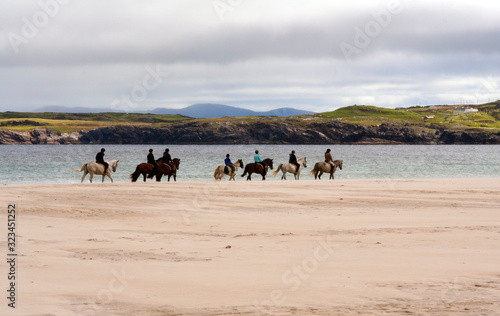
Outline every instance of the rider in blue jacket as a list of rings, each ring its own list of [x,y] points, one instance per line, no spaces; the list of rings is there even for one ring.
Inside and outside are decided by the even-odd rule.
[[[258,150],[255,151],[254,159],[255,163],[261,165],[264,171],[265,172],[266,172],[265,165],[264,167],[263,161],[260,156]]]
[[[231,169],[231,173],[235,171],[235,168],[233,164],[230,159],[230,155],[228,154],[227,154],[224,163],[225,161],[225,165],[230,167]]]

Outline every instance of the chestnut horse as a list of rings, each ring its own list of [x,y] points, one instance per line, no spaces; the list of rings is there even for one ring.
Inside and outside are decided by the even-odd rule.
[[[262,180],[265,180],[265,176],[267,173],[269,166],[272,170],[273,168],[273,159],[267,158],[262,161],[263,166],[264,164],[264,168],[259,164],[261,163],[250,163],[245,166],[244,173],[240,176],[243,177],[248,173],[247,181],[251,180],[251,177],[252,173],[256,173],[262,175]]]
[[[156,181],[160,181],[163,175],[168,175],[168,182],[173,175],[175,182],[176,180],[176,171],[179,169],[180,159],[176,158],[173,159],[173,163],[165,164],[161,163],[161,158],[156,160],[158,165],[155,175],[156,177]],[[130,176],[132,182],[136,182],[140,175],[144,175],[143,176],[144,183],[146,181],[146,177],[151,173],[153,169],[153,165],[148,163],[142,163],[137,165],[136,169]]]

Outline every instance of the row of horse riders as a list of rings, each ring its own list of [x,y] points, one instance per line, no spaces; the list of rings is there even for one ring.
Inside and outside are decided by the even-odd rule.
[[[168,147],[164,152],[162,157],[156,160],[154,159],[153,149],[150,149],[147,158],[147,163],[142,163],[137,166],[135,171],[129,176],[134,183],[141,174],[145,178],[143,179],[156,177],[156,181],[160,181],[163,175],[168,175],[168,182],[172,175],[176,181],[176,171],[179,169],[180,159],[176,158],[172,159]],[[102,174],[104,182],[104,176],[108,176],[113,181],[109,169],[109,162],[113,162],[112,168],[115,172],[118,160],[114,160],[104,161],[104,154],[105,150],[103,147],[100,152],[96,154],[96,164],[101,164],[104,170],[101,172],[93,171],[91,163],[84,164],[80,170],[74,170],[78,172],[83,171],[82,182],[87,173],[90,173],[90,183],[94,174]],[[307,163],[305,157],[297,159],[294,150],[291,151],[288,164],[284,163],[279,166],[273,173],[275,177],[281,170],[283,173],[282,179],[286,179],[286,172],[294,174],[295,179],[299,178],[302,167],[307,168]],[[322,173],[330,173],[330,179],[333,179],[333,174],[338,166],[342,170],[342,160],[332,160],[331,150],[327,149],[325,153],[325,161],[316,163],[315,168],[310,172],[317,178],[321,178]],[[273,169],[273,160],[269,158],[262,160],[257,149],[254,156],[254,163],[247,164],[243,177],[248,173],[247,180],[251,180],[251,174],[256,173],[261,174],[264,181],[269,167]],[[241,159],[234,163],[231,161],[229,153],[227,154],[223,165],[218,166],[215,170],[214,177],[217,180],[221,180],[224,175],[229,175],[229,180],[233,180],[237,170],[244,167],[243,163]]]

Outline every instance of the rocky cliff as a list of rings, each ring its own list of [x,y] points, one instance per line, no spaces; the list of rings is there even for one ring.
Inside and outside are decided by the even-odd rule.
[[[178,123],[160,127],[118,125],[86,131],[82,131],[62,134],[46,128],[37,128],[30,132],[17,132],[0,129],[0,144],[176,144],[246,144],[255,143],[290,144],[443,144],[500,144],[500,133],[481,130],[448,130],[441,126],[426,127],[421,125],[408,123],[404,125],[388,124],[382,124],[375,126],[363,126],[332,121],[328,122],[309,123],[289,121],[261,122],[257,120],[253,122],[238,121],[234,122],[198,122]]]

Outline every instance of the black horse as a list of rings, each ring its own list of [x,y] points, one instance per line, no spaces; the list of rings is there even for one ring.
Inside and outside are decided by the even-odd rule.
[[[252,173],[256,173],[262,175],[262,180],[265,180],[265,176],[269,167],[273,170],[273,159],[267,158],[265,159],[264,159],[262,163],[250,163],[245,166],[244,172],[241,177],[243,177],[248,173],[247,181],[252,179],[251,178]],[[261,165],[263,163],[264,167]]]

